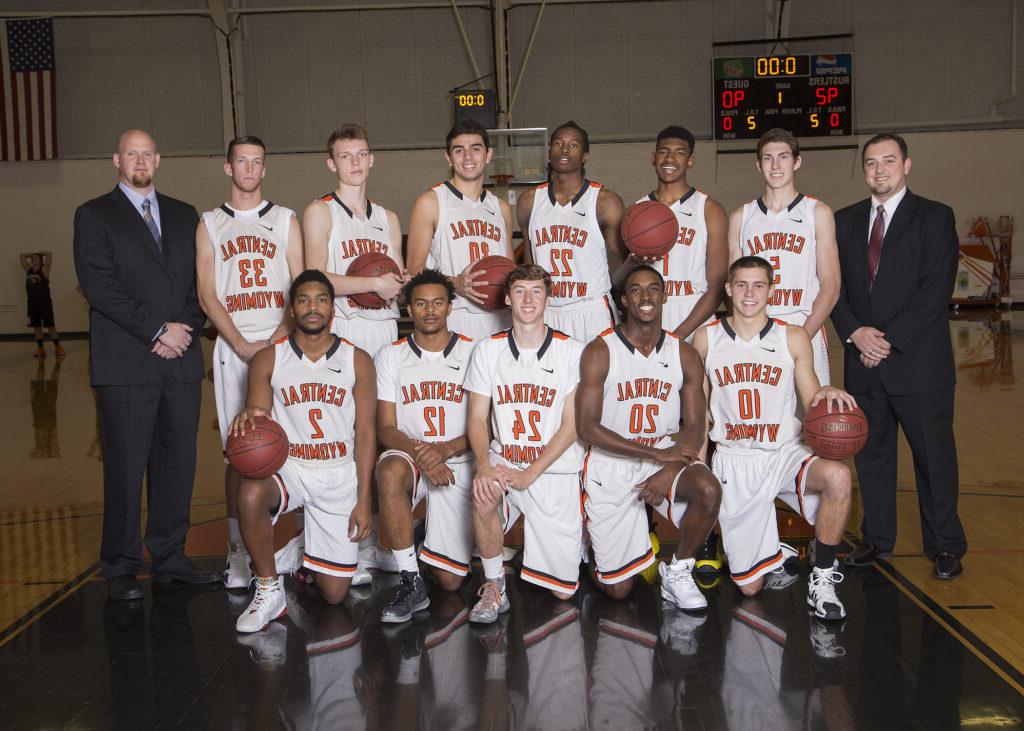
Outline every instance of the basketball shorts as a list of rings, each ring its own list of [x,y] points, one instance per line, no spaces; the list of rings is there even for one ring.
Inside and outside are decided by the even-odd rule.
[[[820,494],[804,492],[808,468],[818,457],[802,442],[794,440],[774,450],[755,454],[734,454],[719,447],[712,458],[712,470],[721,483],[723,495],[718,518],[722,533],[723,545],[735,583],[741,585],[750,583],[781,566],[784,558],[780,548],[774,501],[777,497],[799,513],[813,526],[820,501]]]
[[[674,332],[677,327],[689,316],[701,295],[692,295],[668,300],[663,306],[662,327],[670,332]],[[715,320],[714,313],[703,322],[698,324],[694,331]],[[693,332],[685,340],[692,345],[693,337]]]
[[[218,337],[215,342],[213,353],[213,363],[214,389],[219,428],[223,449],[226,445],[229,427],[232,421],[245,407],[247,392],[248,363],[241,359],[223,338]]]
[[[302,711],[309,714],[305,719],[300,715],[304,723],[296,723],[295,728],[361,728],[364,714],[355,686],[355,677],[362,664],[362,652],[359,629],[335,637],[306,643],[309,674],[309,698]]]
[[[664,465],[656,461],[621,457],[592,449],[586,459],[583,472],[584,504],[588,531],[595,558],[597,579],[604,584],[619,583],[644,570],[656,560],[650,541],[645,503],[639,500],[636,486],[660,470]],[[686,504],[675,503],[676,484],[685,471],[699,464],[704,469],[703,463],[695,462],[677,474],[666,500],[655,506],[655,510],[679,528],[686,510]],[[671,437],[666,437],[656,446],[660,448],[671,445]]]
[[[582,494],[579,473],[545,473],[525,490],[512,489],[506,492],[501,506],[505,532],[509,531],[521,514],[524,518],[524,544],[521,576],[523,580],[562,594],[573,594],[578,588],[579,567],[582,542]],[[492,463],[516,467],[492,452]]]
[[[474,468],[472,460],[447,464],[455,476],[455,485],[435,486],[426,476],[422,475],[412,459],[405,452],[398,450],[387,450],[380,455],[379,462],[389,457],[397,457],[409,464],[413,478],[412,507],[416,507],[422,499],[426,499],[426,533],[419,557],[424,563],[460,576],[468,575],[474,539],[472,517],[472,483]]]
[[[398,340],[397,320],[392,319],[380,320],[375,320],[358,317],[354,318],[346,318],[339,316],[336,311],[332,321],[331,332],[347,340],[373,357],[384,346]]]
[[[29,320],[28,327],[46,327],[50,328],[54,327],[54,319],[52,298],[29,298],[27,301],[27,312]]]
[[[274,477],[280,492],[280,502],[273,519],[275,523],[281,515],[303,507],[305,512],[305,552],[302,565],[310,570],[341,578],[351,578],[357,567],[358,543],[348,539],[349,518],[357,503],[358,489],[355,462],[351,459],[329,465],[314,465],[289,457]]]
[[[453,309],[448,318],[447,323],[449,330],[470,338],[475,341],[485,339],[498,332],[509,329],[511,325],[511,314],[509,309],[500,310],[495,312],[486,312],[478,313],[463,309]]]
[[[558,330],[583,343],[587,344],[609,328],[617,324],[619,317],[609,294],[564,307],[552,307],[549,302],[544,314],[545,323],[554,329]]]
[[[821,386],[831,385],[830,364],[828,353],[826,332],[824,326],[811,338],[814,369]],[[806,320],[806,313],[791,313],[779,318],[790,324],[803,325]]]

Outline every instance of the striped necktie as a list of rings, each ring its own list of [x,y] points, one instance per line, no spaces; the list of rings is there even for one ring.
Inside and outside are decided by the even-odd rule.
[[[151,203],[148,198],[143,200],[142,205],[143,218],[153,237],[162,252],[162,238],[159,229],[151,211]]]

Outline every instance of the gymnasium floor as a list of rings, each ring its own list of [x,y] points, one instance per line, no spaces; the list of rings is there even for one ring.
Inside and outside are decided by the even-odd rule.
[[[86,341],[67,341],[68,358],[56,369],[52,357],[37,368],[29,342],[0,342],[0,392],[8,406],[0,415],[7,479],[0,487],[0,703],[4,727],[143,728],[155,727],[492,728],[881,728],[1020,727],[1024,722],[1024,593],[1020,590],[1024,533],[1019,427],[1024,415],[1024,396],[1015,383],[1013,360],[1024,358],[1024,312],[996,316],[978,311],[951,322],[959,379],[956,425],[961,469],[961,512],[970,544],[963,577],[953,582],[934,581],[921,551],[912,465],[903,444],[900,474],[900,537],[895,558],[877,568],[847,573],[839,589],[850,615],[844,623],[828,627],[810,619],[804,608],[806,561],[792,585],[745,601],[726,579],[708,590],[709,612],[696,618],[662,606],[655,586],[642,585],[624,604],[607,601],[588,581],[572,603],[562,603],[517,581],[510,582],[513,607],[506,624],[482,633],[465,621],[476,581],[456,596],[433,589],[429,618],[385,632],[378,612],[394,590],[394,577],[379,574],[371,590],[356,589],[344,607],[331,608],[291,582],[290,617],[262,635],[242,639],[233,630],[234,617],[248,601],[220,590],[150,587],[140,604],[110,603],[96,569],[101,520],[101,466],[93,398],[88,386]],[[221,468],[211,385],[206,383],[189,553],[211,568],[221,566],[225,536]],[[783,515],[783,531],[803,546],[807,529]]]

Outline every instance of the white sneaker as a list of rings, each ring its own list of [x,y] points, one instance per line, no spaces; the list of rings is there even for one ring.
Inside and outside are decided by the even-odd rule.
[[[497,621],[500,614],[510,611],[510,604],[505,589],[505,583],[503,577],[499,582],[487,581],[480,587],[477,594],[480,598],[469,614],[469,622],[481,624],[492,624]]]
[[[813,568],[808,583],[807,605],[819,619],[834,620],[843,619],[846,615],[845,609],[838,597],[834,587],[843,580],[843,575],[838,570],[838,561],[834,561],[831,569],[825,569]]]
[[[682,610],[692,611],[706,609],[707,601],[703,594],[695,584],[692,574],[696,559],[691,558],[680,561],[674,556],[671,563],[663,563],[659,565],[659,573],[661,577],[661,594],[663,598],[673,603]]]
[[[276,578],[271,584],[264,586],[257,580],[254,598],[247,608],[238,618],[236,622],[236,631],[244,633],[259,632],[268,626],[273,621],[287,614],[287,606],[285,594],[281,587],[281,580]]]
[[[357,564],[356,569],[351,578],[351,586],[359,586],[371,584],[373,579],[372,575],[368,569],[361,564]]]
[[[223,574],[223,582],[226,589],[246,589],[252,581],[252,575],[249,556],[243,544],[229,543],[226,564]]]
[[[397,562],[392,552],[381,548],[377,544],[373,544],[363,547],[361,546],[358,552],[358,564],[361,569],[376,569],[390,573],[399,573]]]
[[[706,620],[707,616],[688,614],[673,606],[662,609],[662,622],[660,630],[660,637],[663,642],[681,655],[688,656],[695,654],[698,648],[698,635],[697,631]]]
[[[304,532],[301,532],[291,539],[286,545],[276,552],[274,556],[276,568],[278,575],[286,575],[295,573],[303,566],[304,548]]]
[[[284,666],[287,654],[287,638],[288,630],[285,625],[278,623],[273,623],[268,626],[266,631],[262,632],[237,636],[237,642],[249,648],[251,658],[260,668],[269,669]]]

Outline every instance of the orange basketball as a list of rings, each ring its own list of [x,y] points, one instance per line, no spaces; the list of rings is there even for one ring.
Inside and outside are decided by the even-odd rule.
[[[511,260],[504,256],[498,255],[489,255],[478,260],[471,269],[471,273],[483,272],[483,276],[486,281],[483,285],[477,284],[474,289],[485,302],[481,305],[484,309],[493,311],[506,308],[505,297],[506,292],[505,285],[509,273],[517,266]]]
[[[676,216],[669,207],[658,201],[648,200],[632,205],[626,212],[621,223],[621,232],[624,244],[632,253],[639,257],[661,257],[668,253],[678,240],[679,226]]]
[[[386,273],[401,274],[398,266],[390,256],[377,252],[367,252],[357,257],[349,266],[345,276],[377,277]],[[366,309],[380,309],[386,306],[386,302],[374,292],[349,295],[349,300],[357,306]]]
[[[822,400],[819,404],[808,411],[805,417],[802,431],[805,442],[815,453],[824,458],[836,460],[844,460],[857,454],[865,445],[868,435],[868,425],[866,417],[860,408],[846,409],[841,414],[835,406],[832,413],[828,414],[826,401]]]
[[[255,428],[247,428],[244,434],[239,436],[229,435],[225,449],[225,454],[231,466],[243,476],[253,479],[263,479],[269,477],[279,470],[286,460],[289,452],[289,442],[283,428],[276,422],[263,416],[255,418]]]

